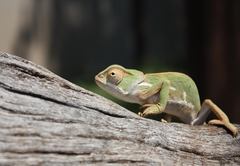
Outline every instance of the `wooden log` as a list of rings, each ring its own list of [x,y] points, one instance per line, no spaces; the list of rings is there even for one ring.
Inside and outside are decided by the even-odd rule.
[[[56,75],[44,68],[22,58],[4,53],[0,53],[0,165],[114,165],[240,165],[240,135],[234,138],[228,130],[221,126],[214,126],[208,125],[194,126],[178,123],[162,123],[154,120],[143,118],[100,96],[71,83]],[[239,131],[240,124],[235,124]]]

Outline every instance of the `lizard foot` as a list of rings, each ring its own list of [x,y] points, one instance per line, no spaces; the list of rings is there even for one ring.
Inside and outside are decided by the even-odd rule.
[[[138,114],[139,116],[144,117],[149,116],[147,115],[152,115],[161,114],[163,111],[159,105],[157,104],[146,104],[144,105],[143,105],[139,108],[143,108],[145,110],[141,113],[140,111]]]
[[[168,123],[165,119],[161,119],[161,122],[166,123]]]
[[[239,135],[238,134],[238,129],[233,125],[229,122],[229,121],[224,123],[224,122],[220,120],[214,119],[215,120],[211,120],[207,123],[213,125],[223,125],[227,127],[233,134],[235,136]]]

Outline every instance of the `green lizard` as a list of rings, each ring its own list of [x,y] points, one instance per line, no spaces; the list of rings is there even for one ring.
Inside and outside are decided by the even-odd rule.
[[[209,121],[209,124],[213,124],[222,125],[226,126],[233,134],[235,137],[238,133],[238,129],[234,125],[230,123],[228,118],[226,114],[217,106],[210,100],[208,99],[205,100],[201,106],[200,100],[197,88],[193,80],[188,76],[184,74],[176,72],[169,72],[149,74],[145,74],[140,71],[132,69],[126,69],[119,65],[111,65],[106,69],[95,76],[95,80],[99,87],[100,87],[107,92],[117,98],[127,102],[140,104],[143,111],[138,113],[141,117],[145,117],[149,115],[153,115],[160,114],[164,112],[166,115],[162,122],[171,122],[172,116],[174,116],[178,118],[182,121],[187,124],[196,125],[200,125],[204,123],[207,117],[212,110],[218,118],[218,121],[217,119]]]

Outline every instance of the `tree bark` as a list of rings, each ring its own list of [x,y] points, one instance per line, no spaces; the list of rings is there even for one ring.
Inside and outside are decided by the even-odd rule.
[[[194,126],[178,123],[164,123],[141,117],[102,97],[73,84],[54,74],[42,67],[19,57],[0,52],[0,165],[84,165],[88,164],[95,165],[209,165],[240,165],[240,135],[234,138],[228,130],[221,126],[214,126],[208,125]],[[239,130],[240,124],[235,125]]]

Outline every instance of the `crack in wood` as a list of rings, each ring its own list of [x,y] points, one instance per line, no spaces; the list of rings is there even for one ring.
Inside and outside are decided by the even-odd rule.
[[[44,96],[43,95],[30,92],[24,91],[19,90],[12,87],[8,86],[5,84],[1,82],[0,83],[0,87],[4,88],[4,89],[18,94],[30,96],[36,98],[42,99],[48,101],[49,101],[62,105],[71,107],[76,108],[80,108],[80,107],[73,104],[68,103],[61,101],[51,98]]]

